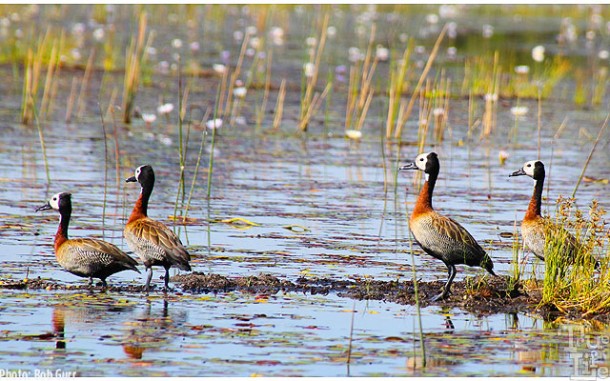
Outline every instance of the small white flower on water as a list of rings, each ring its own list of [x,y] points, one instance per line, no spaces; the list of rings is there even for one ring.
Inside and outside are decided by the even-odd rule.
[[[253,57],[255,56],[256,50],[252,48],[248,48],[247,50],[246,48],[246,53],[245,53],[247,57]]]
[[[307,78],[309,78],[313,77],[315,69],[315,65],[313,63],[309,62],[307,63],[305,63],[303,67],[304,69],[304,73]]]
[[[250,35],[255,35],[257,33],[257,29],[256,26],[248,26],[246,29],[246,33]]]
[[[401,33],[399,36],[399,38],[400,42],[404,43],[408,41],[408,34],[406,33]]]
[[[511,108],[510,111],[513,116],[518,117],[523,116],[527,114],[529,110],[528,107],[524,106],[515,106]]]
[[[314,37],[308,37],[306,40],[306,45],[310,47],[312,47],[316,46],[317,42],[317,39]]]
[[[355,47],[350,47],[348,50],[348,57],[349,61],[354,63],[364,59],[363,54],[361,53],[359,48]]]
[[[387,61],[389,57],[389,49],[381,45],[377,45],[376,50],[376,58],[380,61]]]
[[[209,120],[206,122],[206,127],[209,129],[216,129],[221,128],[223,124],[223,120],[219,118],[215,119]]]
[[[444,108],[440,108],[440,107],[438,108],[434,108],[432,112],[434,117],[439,117],[444,116],[445,112]]]
[[[329,26],[327,29],[327,33],[328,37],[332,38],[336,36],[337,31],[336,27],[332,26]]]
[[[455,58],[457,53],[457,48],[452,46],[447,48],[447,55],[451,58]]]
[[[226,70],[226,66],[221,64],[213,64],[212,69],[213,67],[214,72],[218,73],[219,74],[224,74]]]
[[[282,39],[284,36],[284,32],[283,28],[275,26],[276,27],[272,27],[269,33],[271,37],[271,38],[275,38]]]
[[[610,56],[610,54],[608,50],[600,50],[598,54],[599,59],[603,60],[607,60]]]
[[[530,70],[529,66],[525,65],[517,65],[519,66],[515,66],[514,71],[518,74],[528,74]]]
[[[419,45],[415,47],[415,53],[420,54],[424,54],[426,51],[425,47],[420,45]]]
[[[159,142],[163,144],[163,145],[170,146],[172,145],[172,140],[169,136],[163,135],[159,135],[158,138]]]
[[[156,121],[157,116],[154,114],[143,113],[142,116],[143,121],[147,124],[150,124]]]
[[[76,36],[81,36],[85,31],[85,24],[81,23],[77,23],[73,25],[72,30],[72,34],[74,34]]]
[[[425,19],[427,23],[432,24],[437,24],[439,20],[439,19],[438,15],[432,13],[427,15],[426,15]]]
[[[75,48],[71,50],[71,55],[74,60],[79,61],[82,57],[82,56],[79,50]]]
[[[171,42],[172,47],[176,49],[180,49],[183,45],[183,43],[181,39],[176,39],[178,38],[174,39]]]
[[[359,130],[349,129],[345,131],[346,138],[347,137],[351,139],[355,139],[356,140],[361,138],[362,136],[362,132]]]
[[[8,18],[4,17],[5,18],[0,19],[0,27],[7,28],[10,26],[11,22]]]
[[[99,42],[103,40],[105,35],[105,32],[103,28],[98,28],[93,31],[93,36],[95,40]]]
[[[173,111],[174,107],[173,104],[169,103],[165,103],[165,104],[158,106],[157,110],[158,114],[165,115],[163,114],[168,114]]]
[[[233,39],[238,42],[242,41],[243,37],[244,37],[244,33],[242,31],[238,30],[237,30],[233,32]]]
[[[161,73],[165,74],[169,73],[169,66],[170,66],[168,62],[166,61],[163,61],[159,62],[158,66]]]
[[[533,48],[531,53],[533,60],[537,62],[541,62],[544,60],[545,56],[545,47],[541,45],[538,45]]]
[[[261,42],[260,38],[256,37],[252,37],[250,40],[250,46],[254,49],[258,50],[261,46]]]
[[[455,39],[457,36],[457,23],[452,21],[447,24],[447,34],[448,38],[453,39]]]
[[[237,116],[235,119],[235,123],[238,125],[242,125],[243,126],[247,125],[247,122],[245,117],[241,116]]]
[[[493,36],[494,30],[493,26],[492,26],[488,24],[484,24],[482,28],[482,36],[487,39],[491,38]]]
[[[489,94],[485,94],[484,99],[489,102],[494,102],[498,100],[498,94],[494,93],[487,93]]]
[[[585,34],[587,40],[594,40],[596,35],[595,31],[591,30],[590,30],[586,32],[586,36]]]
[[[147,47],[146,50],[146,54],[151,55],[149,56],[153,56],[157,54],[157,49],[153,47]]]
[[[191,42],[189,45],[190,50],[193,51],[198,51],[200,50],[200,46],[199,42],[195,41],[196,42]]]
[[[504,150],[500,150],[498,154],[498,157],[501,165],[504,165],[506,161],[509,157],[510,156],[508,152]]]
[[[449,18],[453,18],[457,16],[458,15],[458,11],[455,5],[441,5],[439,8],[439,16],[444,19]]]
[[[235,87],[233,91],[233,95],[237,98],[244,99],[247,93],[247,91],[246,87]]]

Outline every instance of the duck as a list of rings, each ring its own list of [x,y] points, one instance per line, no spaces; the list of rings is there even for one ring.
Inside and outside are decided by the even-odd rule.
[[[542,194],[545,177],[545,167],[542,161],[538,160],[526,161],[523,166],[518,170],[508,176],[512,177],[526,175],[535,180],[534,190],[530,200],[525,214],[521,224],[521,233],[524,246],[536,256],[544,262],[546,258],[545,251],[545,245],[548,239],[552,237],[559,237],[564,243],[563,249],[567,259],[572,261],[577,253],[582,247],[575,237],[562,226],[555,223],[548,218],[541,215],[541,206]],[[595,267],[599,266],[599,262],[594,259]]]
[[[446,298],[450,293],[450,288],[456,274],[456,265],[478,266],[483,268],[492,275],[496,275],[493,270],[493,261],[485,251],[465,228],[454,220],[435,211],[432,204],[434,187],[440,170],[438,155],[434,152],[420,154],[412,161],[398,169],[402,171],[409,170],[420,170],[424,172],[426,180],[420,192],[409,220],[409,227],[418,245],[428,254],[444,263],[448,269],[448,278],[440,293],[430,300],[435,301]]]
[[[141,187],[141,192],[135,204],[124,229],[124,236],[128,245],[141,259],[148,273],[145,289],[149,291],[153,273],[152,266],[161,266],[165,268],[165,291],[169,290],[169,269],[173,266],[186,271],[191,271],[190,260],[190,255],[176,234],[161,222],[149,218],[147,213],[149,200],[154,187],[155,175],[151,165],[143,165],[136,168],[134,175],[124,181],[129,182],[138,182]]]
[[[105,279],[115,273],[127,270],[131,270],[139,273],[136,261],[116,246],[103,240],[88,238],[69,239],[68,232],[72,209],[71,192],[61,192],[52,196],[47,203],[37,208],[36,212],[53,209],[60,212],[59,226],[54,239],[54,249],[57,261],[62,268],[75,275],[82,277],[90,278],[89,285],[93,284],[93,278],[100,279],[103,287],[109,287]]]

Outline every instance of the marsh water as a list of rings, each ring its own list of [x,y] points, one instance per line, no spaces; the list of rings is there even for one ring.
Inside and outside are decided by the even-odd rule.
[[[73,77],[83,73],[63,71],[53,116],[40,122],[40,128],[20,124],[21,79],[8,64],[0,69],[8,80],[2,87],[0,158],[0,224],[1,281],[44,278],[69,286],[87,282],[62,270],[55,260],[52,244],[58,220],[57,212],[35,212],[54,192],[69,191],[74,195],[70,236],[102,238],[128,251],[121,232],[140,187],[123,182],[139,164],[152,164],[157,177],[148,215],[173,227],[191,252],[193,270],[231,277],[266,274],[293,281],[300,278],[412,280],[414,265],[420,281],[445,280],[447,267],[417,249],[410,237],[407,221],[421,183],[411,173],[395,175],[399,164],[417,156],[418,123],[408,124],[400,145],[383,140],[383,95],[377,95],[360,141],[344,138],[345,101],[339,94],[326,103],[305,134],[298,132],[299,90],[288,92],[280,131],[271,131],[272,112],[257,127],[254,112],[262,97],[262,90],[249,89],[241,110],[244,120],[218,128],[212,152],[212,137],[199,124],[184,123],[186,198],[177,197],[180,188],[179,133],[177,111],[148,125],[136,118],[130,125],[121,124],[119,115],[105,112],[113,86],[120,86],[122,75],[94,70],[81,114],[69,124],[62,120]],[[607,348],[593,348],[591,342],[610,335],[606,328],[545,321],[538,316],[524,313],[482,315],[436,305],[421,310],[427,365],[422,369],[417,307],[380,301],[354,300],[332,293],[324,295],[290,292],[263,294],[241,292],[197,293],[182,292],[179,285],[165,296],[160,290],[162,270],[155,269],[152,293],[69,290],[0,290],[0,372],[64,371],[86,376],[353,376],[461,375],[489,376],[514,375],[567,376],[589,371],[574,366],[578,353],[588,357],[603,370]],[[509,275],[513,258],[513,237],[532,191],[534,182],[526,177],[508,179],[508,175],[539,155],[548,167],[543,212],[553,214],[558,195],[571,196],[608,109],[576,106],[559,93],[543,101],[539,133],[536,99],[505,100],[498,104],[496,132],[484,140],[468,132],[468,98],[452,98],[448,130],[442,143],[429,139],[424,149],[438,152],[442,166],[435,193],[435,208],[464,225],[492,257],[496,274]],[[276,57],[290,57],[279,61],[274,86],[285,73],[299,73],[304,42],[314,10],[285,10],[294,26]],[[136,100],[141,112],[153,112],[161,101],[178,104],[178,76],[154,72],[152,82],[141,87]],[[528,20],[529,29],[511,30],[509,13],[495,20],[497,34],[517,35],[513,40],[552,45],[559,20],[551,17]],[[595,199],[607,210],[610,206],[607,181],[584,181],[577,190],[576,205],[583,210]],[[206,107],[213,105],[219,78],[204,76],[184,80],[193,88],[188,101]],[[244,27],[253,19],[237,7],[226,12],[224,28],[210,21],[198,31],[208,37]],[[608,137],[603,136],[585,172],[589,179],[610,179]],[[76,7],[74,14],[41,8],[40,19],[70,27],[93,8]],[[229,36],[212,46],[202,39],[201,66],[220,61],[217,50],[238,50]],[[365,9],[342,10],[333,58],[346,56],[348,41],[340,30]],[[134,272],[121,272],[108,279],[112,285],[141,285],[146,278]],[[173,17],[167,26],[153,19],[152,25],[160,31],[156,46],[170,45]],[[545,266],[532,255],[526,257],[525,275],[543,277]],[[457,280],[483,274],[483,269],[459,267]],[[207,198],[209,152],[214,156],[211,195]],[[420,8],[409,14],[414,20],[434,12],[438,7]],[[509,108],[527,105],[529,113],[516,119]],[[257,225],[231,224],[220,221],[241,217]],[[177,224],[169,217],[188,213],[188,224]],[[431,46],[436,36],[420,37],[422,45]],[[501,150],[510,154],[503,166],[497,158]],[[185,38],[189,29],[176,28],[177,38]],[[564,93],[576,84],[565,78]],[[277,95],[273,92],[267,109],[272,109]],[[576,51],[573,63],[582,62],[581,52]],[[201,166],[196,169],[202,138]],[[524,58],[532,46],[523,43]],[[46,154],[50,182],[45,172]]]

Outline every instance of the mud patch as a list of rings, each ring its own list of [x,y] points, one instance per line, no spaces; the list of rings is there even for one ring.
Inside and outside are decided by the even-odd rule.
[[[338,280],[327,278],[313,278],[299,277],[294,282],[268,274],[242,277],[231,277],[210,273],[193,272],[193,273],[175,276],[170,280],[185,293],[197,294],[206,293],[223,293],[236,291],[253,294],[269,294],[297,292],[314,295],[334,293],[338,296],[359,300],[377,300],[404,305],[413,305],[417,303],[414,282],[410,280],[400,281],[384,281],[367,278],[348,280]],[[538,310],[540,299],[539,292],[525,292],[520,284],[511,284],[509,277],[494,277],[482,276],[453,282],[452,294],[444,300],[432,302],[431,298],[438,294],[444,282],[440,281],[418,281],[419,303],[423,307],[435,305],[460,308],[479,316],[500,313],[534,312]],[[65,285],[51,279],[36,278],[24,280],[0,280],[0,288],[9,289],[54,290],[79,290],[142,293],[146,292],[143,285],[111,286],[105,289],[99,285]],[[554,316],[547,308],[540,311],[546,317]],[[158,292],[161,288],[152,287],[152,292]]]

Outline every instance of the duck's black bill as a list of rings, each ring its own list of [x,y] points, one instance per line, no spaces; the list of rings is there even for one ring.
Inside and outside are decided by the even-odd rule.
[[[411,162],[399,168],[399,171],[407,170],[411,170],[418,169],[418,168],[415,163],[416,162]]]
[[[516,171],[509,175],[509,177],[524,175],[526,175],[525,170],[524,172],[523,168],[522,168],[517,171]]]
[[[135,176],[133,176],[128,178],[124,181],[127,182],[137,182],[137,180]]]
[[[36,207],[36,212],[47,210],[48,210],[52,209],[51,205],[47,202],[47,203],[37,208]]]

